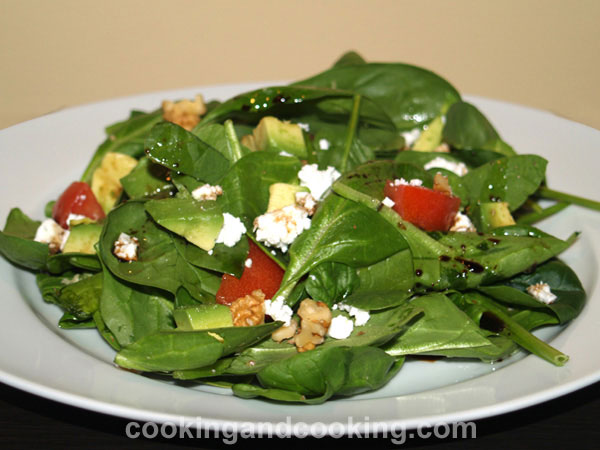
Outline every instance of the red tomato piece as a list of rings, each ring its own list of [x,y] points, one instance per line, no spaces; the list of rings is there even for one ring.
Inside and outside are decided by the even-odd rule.
[[[67,220],[70,214],[75,214],[82,215],[96,221],[103,219],[105,214],[102,208],[88,184],[84,182],[78,182],[74,182],[63,192],[54,205],[52,213],[53,218],[62,228],[67,229],[68,225]]]
[[[252,262],[250,267],[246,266],[240,279],[228,274],[222,275],[222,281],[216,296],[217,303],[228,305],[237,299],[249,294],[253,291],[259,289],[263,291],[266,299],[271,299],[279,288],[284,274],[283,269],[267,255],[249,238],[249,250],[248,257]]]
[[[387,181],[384,190],[384,194],[392,200],[395,204],[393,208],[403,219],[427,231],[448,231],[452,225],[460,206],[460,198],[453,196],[424,187],[407,185],[395,185],[392,181]]]

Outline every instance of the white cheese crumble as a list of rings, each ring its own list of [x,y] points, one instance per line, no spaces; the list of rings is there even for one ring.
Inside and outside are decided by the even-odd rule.
[[[413,129],[413,130],[401,133],[401,136],[404,138],[406,146],[409,147],[420,137],[422,131],[418,128]]]
[[[342,175],[334,167],[329,166],[324,170],[319,170],[317,164],[307,164],[298,172],[298,176],[301,185],[308,188],[313,196],[318,200],[321,200],[323,196],[337,178],[338,178]]]
[[[311,131],[310,130],[309,124],[305,123],[298,122],[297,125],[303,130],[307,132]]]
[[[424,169],[427,170],[434,168],[442,168],[454,173],[459,176],[463,176],[469,172],[465,164],[461,162],[456,162],[440,157],[436,157],[424,165]]]
[[[294,155],[285,151],[280,151],[279,154],[281,156],[290,157],[294,157]]]
[[[69,227],[71,226],[71,222],[76,221],[87,219],[87,218],[88,217],[83,215],[70,213],[67,219],[67,226]]]
[[[113,254],[121,260],[126,261],[137,261],[137,252],[139,245],[138,239],[127,234],[122,232],[119,236],[117,241],[115,241],[114,246]]]
[[[198,201],[212,200],[216,200],[218,196],[223,194],[222,186],[217,185],[213,186],[209,184],[205,184],[193,190],[191,194],[194,199]]]
[[[253,261],[251,258],[247,258],[249,259],[246,259],[244,265],[246,266],[244,267],[250,268],[252,267]]]
[[[315,213],[317,204],[316,200],[313,195],[308,192],[296,192],[295,195],[295,200],[296,204],[302,207],[307,210],[309,217]]]
[[[412,179],[408,181],[403,178],[399,178],[401,179],[395,179],[393,183],[396,186],[404,185],[417,186],[422,186],[423,182],[422,180],[418,179]]]
[[[284,298],[280,296],[273,300],[264,300],[265,314],[270,316],[273,320],[278,321],[284,322],[285,326],[289,326],[290,324],[293,313],[292,309],[288,305],[284,304]]]
[[[330,146],[330,143],[327,139],[321,138],[318,143],[319,147],[319,149],[325,151],[329,150]]]
[[[36,234],[34,238],[35,241],[48,244],[51,251],[54,252],[62,251],[69,235],[69,231],[64,229],[56,222],[52,219],[46,219],[41,224],[36,231]]]
[[[388,197],[385,197],[382,202],[383,205],[388,207],[391,208],[395,205],[395,202]]]
[[[554,302],[557,298],[557,296],[551,292],[550,286],[547,283],[542,282],[531,285],[527,288],[527,292],[537,300],[541,302],[546,304],[550,304]]]
[[[327,333],[328,336],[335,339],[345,339],[349,337],[353,330],[354,324],[352,320],[348,318],[343,315],[338,315],[331,320],[331,323]]]
[[[454,222],[449,231],[456,232],[475,232],[477,231],[473,224],[467,215],[458,212],[455,217]]]
[[[342,311],[346,311],[350,316],[355,318],[355,326],[361,326],[367,323],[370,318],[370,315],[368,311],[364,310],[351,306],[341,303],[333,305],[332,310],[338,309]]]
[[[246,228],[240,219],[228,213],[223,213],[224,223],[218,236],[215,242],[218,243],[222,243],[229,247],[235,246],[239,241],[244,233],[246,233]]]
[[[290,205],[280,209],[266,213],[255,218],[254,223],[254,228],[257,240],[264,243],[268,246],[279,248],[285,253],[289,246],[300,234],[303,231],[310,228],[311,220],[308,216],[308,211],[302,207],[295,205]]]

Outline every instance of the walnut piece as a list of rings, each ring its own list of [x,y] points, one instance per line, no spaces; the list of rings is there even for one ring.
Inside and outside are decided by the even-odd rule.
[[[254,291],[250,294],[237,299],[231,303],[230,307],[233,319],[234,326],[252,326],[264,323],[265,313],[265,308],[264,304],[265,296],[261,289]]]
[[[297,331],[298,327],[298,323],[295,319],[290,321],[290,325],[281,327],[276,330],[272,333],[271,338],[278,343],[283,341],[287,339],[293,338]]]
[[[313,349],[324,341],[324,338],[331,323],[332,316],[329,308],[324,302],[316,302],[310,299],[306,299],[301,302],[298,312],[301,319],[301,327],[300,331],[294,338],[294,342],[299,352],[309,351]]]
[[[438,172],[435,174],[434,179],[433,189],[434,191],[443,193],[448,195],[452,195],[452,190],[449,184],[447,177]]]
[[[177,102],[166,100],[162,102],[163,115],[163,119],[181,126],[190,132],[200,121],[200,116],[204,115],[207,110],[202,95],[197,95],[193,101],[185,99]]]

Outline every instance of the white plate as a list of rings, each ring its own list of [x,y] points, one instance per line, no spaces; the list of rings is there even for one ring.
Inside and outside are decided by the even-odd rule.
[[[533,356],[517,355],[501,364],[491,365],[477,362],[439,361],[435,362],[409,361],[390,383],[379,391],[346,399],[333,400],[319,406],[281,405],[264,401],[239,399],[220,389],[207,387],[188,388],[119,370],[111,362],[114,354],[94,330],[59,330],[56,325],[60,312],[57,307],[42,302],[32,274],[17,270],[0,257],[0,340],[4,349],[0,354],[0,379],[10,385],[61,402],[96,411],[142,421],[183,423],[181,421],[231,427],[246,422],[282,423],[282,430],[299,423],[347,424],[349,419],[365,428],[376,423],[405,427],[486,417],[526,407],[576,390],[600,379],[600,356],[597,351],[597,331],[600,325],[600,295],[596,286],[600,248],[600,214],[570,206],[566,211],[544,222],[542,228],[564,239],[575,229],[583,232],[579,241],[562,256],[578,273],[589,295],[583,314],[562,331],[558,328],[547,330],[541,335],[572,358],[565,367],[558,368]],[[70,181],[77,179],[95,148],[103,139],[103,127],[126,117],[132,108],[147,110],[155,109],[163,99],[190,97],[201,91],[207,99],[224,98],[260,86],[245,84],[162,92],[107,101],[65,110],[0,131],[0,173],[4,194],[0,201],[0,217],[5,217],[12,206],[19,206],[33,218],[42,218],[44,204],[58,195]],[[600,163],[600,132],[541,111],[502,102],[470,97],[488,116],[504,138],[521,153],[536,153],[549,158],[548,179],[551,187],[594,198]]]

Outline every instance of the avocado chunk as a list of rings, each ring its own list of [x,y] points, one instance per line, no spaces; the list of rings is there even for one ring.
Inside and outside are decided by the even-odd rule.
[[[482,232],[487,232],[495,228],[505,226],[514,225],[515,222],[510,212],[509,207],[507,202],[486,202],[480,204],[473,209],[472,219],[477,229]]]
[[[92,176],[91,188],[97,200],[106,214],[115,206],[121,195],[123,188],[121,184],[120,179],[130,173],[138,163],[136,159],[127,155],[120,153],[109,152],[104,157],[100,165],[94,172]]]
[[[230,308],[224,305],[218,304],[207,304],[175,309],[173,315],[178,329],[184,331],[190,331],[216,328],[229,327],[233,326],[233,321]]]
[[[224,224],[223,214],[215,201],[208,200],[200,202],[190,198],[170,198],[158,200],[149,200],[145,206],[147,211],[158,224],[183,237],[190,242],[207,251],[213,249],[216,240]]]
[[[279,152],[283,151],[305,159],[307,157],[307,151],[302,130],[299,125],[287,122],[283,122],[276,118],[271,116],[267,116],[262,118],[257,126],[253,131],[253,144],[249,138],[242,141],[245,146],[253,145],[256,150]]]
[[[63,249],[63,253],[73,253],[96,254],[94,246],[98,242],[103,226],[96,223],[83,223],[75,225],[71,223],[69,235]]]
[[[309,192],[308,188],[302,186],[284,183],[274,183],[269,186],[269,200],[267,212],[271,212],[296,203],[295,194],[298,192]]]
[[[442,116],[438,116],[432,120],[422,132],[419,137],[412,146],[412,150],[427,152],[435,151],[442,141],[442,135],[443,125]]]

